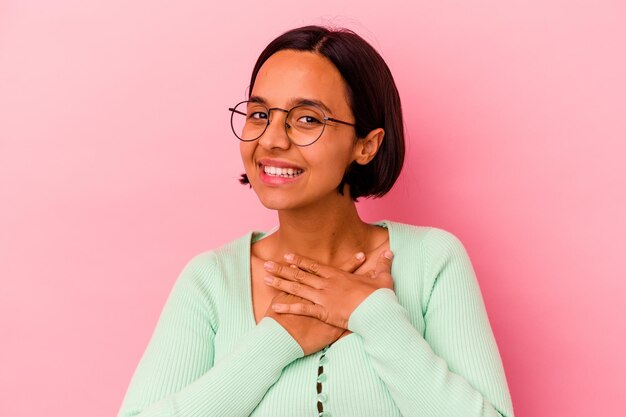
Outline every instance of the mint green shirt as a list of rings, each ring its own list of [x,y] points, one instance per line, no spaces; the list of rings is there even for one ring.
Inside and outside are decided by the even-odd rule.
[[[176,281],[159,319],[153,335],[131,381],[119,412],[119,417],[221,417],[318,416],[318,401],[323,405],[323,417],[387,417],[410,416],[433,417],[513,416],[511,400],[501,360],[472,265],[462,243],[451,233],[441,229],[383,221],[375,224],[388,228],[391,248],[395,256],[392,266],[394,289],[378,289],[365,299],[350,316],[348,328],[353,332],[322,351],[305,356],[299,345],[276,320],[266,317],[256,324],[251,299],[250,244],[263,237],[264,233],[252,232],[215,250],[203,252],[189,261]],[[318,378],[320,364],[324,371]]]

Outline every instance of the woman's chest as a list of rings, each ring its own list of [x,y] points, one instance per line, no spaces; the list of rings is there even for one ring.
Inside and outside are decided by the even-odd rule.
[[[219,281],[225,284],[215,288],[214,305],[217,318],[214,357],[215,361],[227,354],[235,348],[239,339],[261,321],[278,290],[266,285],[263,279],[266,275],[262,260],[247,259],[249,267],[235,270],[225,270],[220,273],[224,276]],[[425,326],[423,311],[425,288],[421,274],[403,268],[395,271],[392,266],[392,274],[394,282],[394,291],[398,297],[398,301],[407,311],[409,319],[418,331],[424,335]],[[344,335],[334,343],[337,344],[353,334],[349,333]]]
[[[284,368],[280,378],[267,392],[251,416],[260,417],[282,415],[307,416],[319,416],[322,410],[325,416],[356,416],[397,417],[401,415],[382,380],[378,376],[364,348],[361,337],[355,334],[350,334],[336,342],[326,350],[298,359]]]
[[[264,278],[268,275],[263,266],[263,260],[262,260],[254,256],[251,257],[250,274],[251,300],[255,321],[258,324],[266,314],[266,313],[273,299],[280,291],[264,283]]]

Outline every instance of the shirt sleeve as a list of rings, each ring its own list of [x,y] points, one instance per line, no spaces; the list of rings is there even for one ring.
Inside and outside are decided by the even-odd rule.
[[[249,416],[271,386],[280,376],[282,369],[294,360],[304,355],[302,349],[283,327],[272,318],[266,317],[255,327],[243,335],[233,351],[214,364],[214,339],[217,321],[206,282],[213,272],[211,259],[198,255],[187,264],[175,284],[161,313],[156,328],[131,380],[117,417],[139,416],[144,417],[198,417]]]
[[[429,232],[430,248],[422,249],[430,252],[430,263],[425,269],[430,277],[430,292],[423,312],[425,327],[424,335],[412,325],[408,311],[399,303],[395,293],[389,289],[376,290],[357,307],[349,319],[349,329],[362,337],[365,349],[376,371],[385,384],[403,416],[513,417],[512,405],[502,363],[471,262],[461,242],[452,233],[434,228]]]

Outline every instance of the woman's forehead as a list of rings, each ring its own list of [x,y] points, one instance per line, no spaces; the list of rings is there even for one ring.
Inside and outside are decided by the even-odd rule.
[[[260,97],[271,106],[285,106],[290,105],[302,98],[319,101],[323,103],[331,109],[338,109],[344,107],[348,107],[345,83],[339,72],[330,60],[317,53],[288,50],[282,50],[271,56],[261,67],[256,78],[251,96]]]

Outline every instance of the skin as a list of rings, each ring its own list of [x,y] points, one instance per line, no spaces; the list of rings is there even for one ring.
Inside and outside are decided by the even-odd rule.
[[[386,229],[370,225],[361,220],[346,185],[342,196],[336,190],[348,166],[354,161],[364,165],[372,160],[384,139],[384,129],[375,129],[364,138],[356,138],[354,127],[328,122],[320,140],[307,147],[299,147],[292,144],[285,132],[283,112],[273,111],[268,128],[257,141],[240,143],[241,158],[251,185],[262,204],[278,212],[279,230],[252,245],[252,294],[255,319],[258,323],[264,316],[273,317],[295,338],[307,356],[349,333],[347,325],[350,314],[369,294],[381,287],[394,289],[390,273],[391,260]],[[297,98],[319,100],[328,107],[327,116],[353,123],[354,118],[347,100],[345,83],[338,71],[328,59],[316,53],[286,50],[273,54],[260,69],[250,96],[264,100],[268,107],[290,108],[298,104]],[[305,170],[296,181],[286,184],[268,184],[263,182],[259,161],[265,158],[286,161]]]

